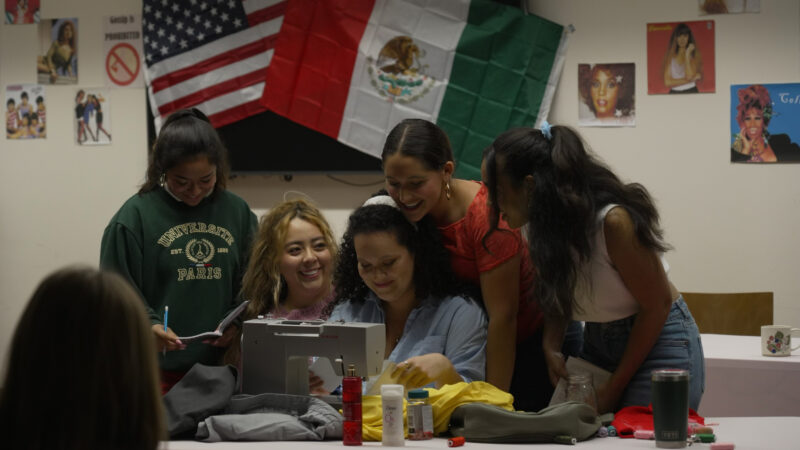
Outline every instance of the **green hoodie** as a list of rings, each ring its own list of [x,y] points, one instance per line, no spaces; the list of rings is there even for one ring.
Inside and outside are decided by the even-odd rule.
[[[240,300],[239,293],[252,239],[257,227],[256,217],[243,199],[225,190],[217,191],[196,206],[189,206],[174,199],[161,187],[153,191],[132,196],[113,217],[104,232],[101,245],[100,267],[118,272],[128,279],[139,292],[144,301],[151,323],[163,325],[164,307],[169,306],[168,326],[179,336],[187,336],[214,330],[219,322]],[[189,344],[185,350],[167,352],[165,357],[159,353],[161,369],[169,371],[186,371],[197,362],[211,365],[220,363],[224,349],[197,342]]]

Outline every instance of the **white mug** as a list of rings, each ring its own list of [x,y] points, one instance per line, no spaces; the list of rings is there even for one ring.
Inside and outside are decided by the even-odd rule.
[[[800,348],[800,344],[796,347],[791,347],[791,335],[800,333],[800,328],[795,328],[785,325],[766,325],[761,327],[761,343],[762,355],[767,356],[790,356],[792,351]]]

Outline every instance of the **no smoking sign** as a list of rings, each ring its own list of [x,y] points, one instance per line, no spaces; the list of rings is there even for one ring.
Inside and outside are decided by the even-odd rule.
[[[123,42],[113,46],[107,55],[106,62],[106,71],[110,81],[119,86],[126,86],[132,83],[136,79],[139,74],[141,64],[139,52],[129,43]]]

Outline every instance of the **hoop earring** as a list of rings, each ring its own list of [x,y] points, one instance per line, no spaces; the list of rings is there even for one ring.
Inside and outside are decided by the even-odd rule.
[[[164,186],[166,183],[166,177],[165,173],[162,173],[159,178],[158,182],[159,186],[164,187]]]
[[[449,200],[451,199],[451,189],[449,183],[450,182],[446,182],[445,187],[445,195],[448,201]]]

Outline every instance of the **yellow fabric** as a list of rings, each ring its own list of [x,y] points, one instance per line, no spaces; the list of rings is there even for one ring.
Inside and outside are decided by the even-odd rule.
[[[429,394],[429,401],[432,406],[434,421],[434,433],[439,434],[447,430],[450,417],[455,408],[465,403],[484,403],[498,406],[510,411],[513,410],[513,396],[485,382],[477,381],[469,383],[463,382],[447,385],[439,389],[426,388]],[[382,405],[380,396],[374,395],[372,396],[364,396],[362,400],[362,436],[364,441],[380,441],[382,437]],[[407,436],[407,402],[404,398],[403,409],[405,436]]]

